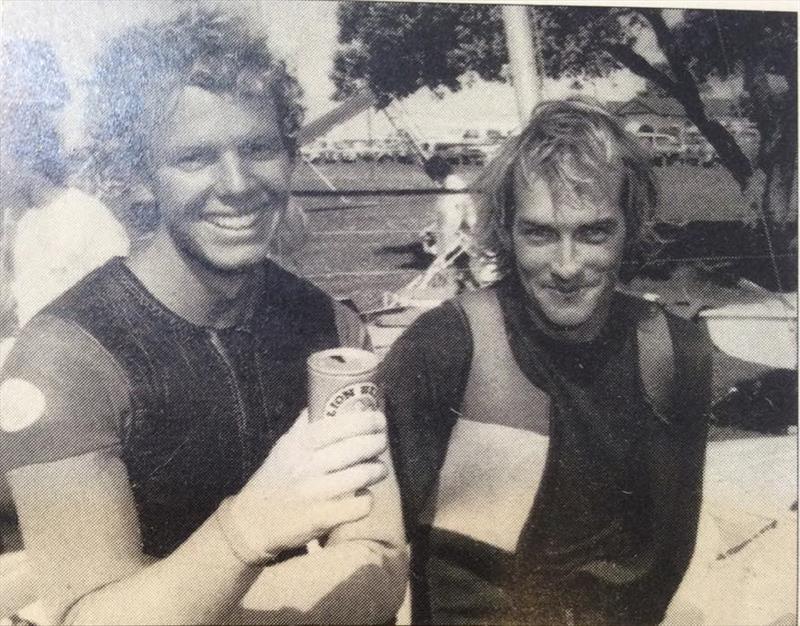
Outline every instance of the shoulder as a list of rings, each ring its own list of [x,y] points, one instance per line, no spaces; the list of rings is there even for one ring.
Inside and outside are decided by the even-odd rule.
[[[122,262],[120,258],[112,258],[88,273],[75,284],[52,301],[43,309],[43,313],[65,320],[76,320],[79,325],[88,326],[93,322],[107,321],[111,316],[111,310],[117,302],[123,298],[126,292],[120,276],[119,266]]]
[[[705,325],[699,322],[679,316],[660,303],[643,298],[635,294],[626,293],[617,295],[631,324],[635,326],[639,336],[640,342],[647,341],[649,346],[655,349],[654,354],[669,354],[678,368],[688,365],[700,366],[704,360],[710,359],[713,347]]]
[[[450,301],[420,315],[398,339],[386,357],[383,368],[387,375],[401,377],[424,369],[428,375],[436,377],[447,377],[464,368],[470,362],[472,350],[472,336],[464,313],[457,301]]]
[[[660,304],[632,296],[625,296],[625,302],[637,331],[640,375],[645,392],[660,410],[669,412],[687,423],[703,423],[697,419],[704,413],[710,400],[711,392],[712,361],[713,347],[704,325],[677,315]]]
[[[129,399],[127,380],[112,355],[88,332],[76,322],[45,314],[38,314],[24,328],[7,357],[0,375],[0,403],[3,407],[0,423],[0,455],[4,469],[61,459],[100,449],[107,449],[118,444],[119,421]]]
[[[273,262],[268,262],[265,266],[265,277],[264,286],[265,296],[270,300],[271,304],[293,311],[298,307],[311,306],[322,306],[327,310],[333,311],[333,299],[324,291],[306,279],[302,278]]]

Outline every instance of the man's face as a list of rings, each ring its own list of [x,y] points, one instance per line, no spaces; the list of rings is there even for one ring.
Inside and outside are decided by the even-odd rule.
[[[624,217],[614,192],[600,193],[594,198],[583,198],[583,203],[563,202],[553,196],[549,185],[540,178],[534,178],[531,185],[518,171],[514,183],[515,218],[511,229],[517,273],[529,296],[547,323],[560,329],[574,331],[588,328],[590,337],[604,323],[608,304],[616,284],[622,259],[626,232]]]
[[[242,269],[265,260],[287,204],[290,185],[291,160],[282,140],[275,107],[270,103],[235,98],[229,94],[219,95],[191,85],[179,94],[175,108],[153,140],[151,180],[161,216],[160,227],[183,255],[201,263],[208,268],[228,272]]]

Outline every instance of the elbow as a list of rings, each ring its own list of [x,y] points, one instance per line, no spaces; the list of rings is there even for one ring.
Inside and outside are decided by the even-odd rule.
[[[383,593],[377,594],[376,601],[380,603],[376,607],[374,623],[384,623],[394,620],[404,601],[406,593],[409,573],[409,553],[406,547],[384,545],[380,545],[381,561],[381,567],[375,589],[382,589]]]
[[[377,624],[393,623],[404,601],[408,582],[409,560],[408,551],[405,546],[397,546],[374,540],[358,542],[369,554],[369,558],[361,560],[361,564],[336,591],[321,604],[336,609],[324,612],[329,623],[354,623]],[[345,614],[338,614],[343,609]],[[349,605],[349,610],[343,608]]]

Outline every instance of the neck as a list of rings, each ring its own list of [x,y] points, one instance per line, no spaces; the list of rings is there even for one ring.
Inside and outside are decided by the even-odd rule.
[[[143,247],[132,251],[125,263],[150,293],[167,308],[193,324],[217,328],[231,327],[243,321],[254,286],[262,274],[262,266],[256,266],[236,272],[225,272],[208,268],[180,251],[166,233],[160,231]]]

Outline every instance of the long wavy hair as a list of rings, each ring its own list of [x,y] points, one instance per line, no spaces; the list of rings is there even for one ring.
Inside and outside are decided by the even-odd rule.
[[[626,247],[623,263],[630,263],[639,258],[647,244],[654,236],[651,229],[657,203],[657,186],[648,157],[633,136],[622,128],[618,120],[598,103],[585,98],[572,97],[564,100],[542,102],[534,110],[530,120],[520,134],[510,139],[472,185],[478,216],[475,232],[478,246],[484,253],[496,259],[501,275],[508,273],[514,267],[514,253],[511,233],[515,215],[514,181],[517,176],[530,183],[535,179],[543,179],[554,194],[577,206],[598,193],[619,193],[618,203],[622,210],[626,226]]]

